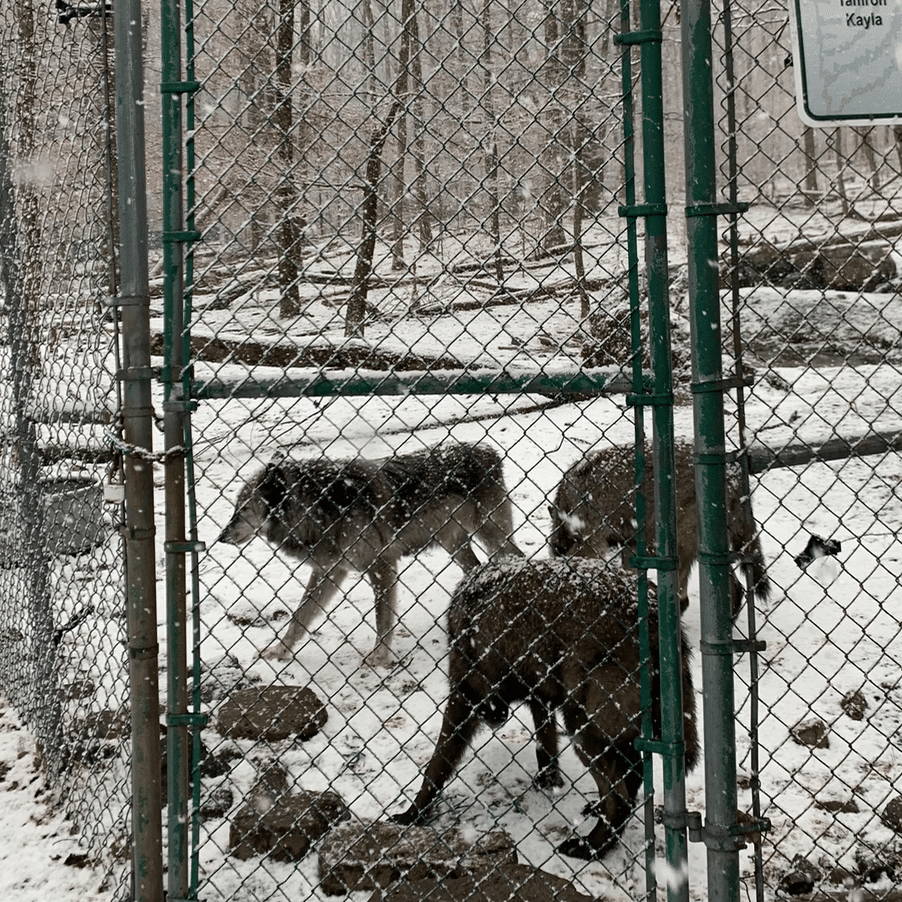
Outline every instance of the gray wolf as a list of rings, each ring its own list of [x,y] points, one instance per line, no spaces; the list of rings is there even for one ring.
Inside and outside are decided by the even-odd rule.
[[[566,730],[574,736],[577,753],[595,780],[599,792],[598,821],[587,837],[575,836],[565,841],[558,851],[577,858],[600,858],[616,844],[634,808],[642,777],[642,758],[634,743],[640,735],[641,720],[639,632],[637,622],[637,575],[598,561],[573,558],[541,560],[512,559],[489,562],[466,576],[455,590],[448,611],[450,690],[437,743],[412,806],[392,819],[405,825],[425,820],[429,808],[453,774],[483,720],[496,728],[504,724],[512,704],[527,702],[535,725],[538,769],[536,781],[541,786],[564,785],[557,768],[558,746],[555,711],[560,709]],[[685,750],[688,770],[696,764],[699,748],[688,644],[681,636]],[[660,728],[660,683],[656,605],[650,601],[649,623],[652,718],[657,735]]]
[[[326,608],[350,570],[364,573],[375,594],[376,644],[364,660],[372,666],[386,666],[393,660],[391,645],[396,616],[396,587],[399,558],[436,545],[445,549],[465,572],[480,564],[471,544],[476,539],[490,555],[523,555],[512,539],[511,504],[504,485],[501,459],[496,452],[484,446],[457,443],[381,460],[275,460],[242,487],[231,519],[217,540],[239,546],[259,535],[290,555],[304,560],[313,567],[302,602],[293,615],[285,635],[264,652],[265,658],[289,660],[295,646]]]
[[[623,546],[626,566],[629,550],[635,550],[636,530],[635,496],[639,488],[635,480],[634,446],[612,446],[587,454],[564,474],[549,509],[552,523],[549,544],[551,555],[607,558],[612,545]],[[677,442],[675,449],[675,484],[677,519],[678,582],[682,610],[688,606],[687,580],[698,556],[697,507],[691,444]],[[747,581],[758,598],[765,601],[770,595],[771,588],[757,528],[747,528],[741,505],[742,494],[738,468],[733,465],[728,468],[727,491],[727,513],[730,549],[742,559]],[[651,445],[645,448],[646,482],[647,548],[653,548],[654,518],[653,478],[651,467]],[[733,616],[738,614],[744,598],[743,587],[731,570],[731,596]]]

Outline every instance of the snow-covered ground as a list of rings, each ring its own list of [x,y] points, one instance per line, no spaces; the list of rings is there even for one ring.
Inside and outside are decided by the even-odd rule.
[[[4,698],[0,697],[0,840],[0,898],[13,902],[46,902],[51,899],[61,902],[107,902],[112,896],[104,874],[91,866],[72,829],[72,825],[51,802],[39,764],[34,739]]]
[[[515,512],[516,541],[528,555],[544,556],[549,524],[547,504],[563,471],[593,446],[633,441],[631,413],[620,396],[564,404],[542,396],[408,397],[207,401],[193,417],[200,538],[209,546],[201,559],[202,654],[214,717],[203,738],[209,753],[230,758],[231,771],[204,782],[204,796],[224,787],[232,790],[232,809],[202,823],[199,890],[204,899],[321,898],[315,854],[296,865],[258,859],[239,861],[228,853],[229,821],[266,761],[279,759],[299,789],[338,791],[357,818],[375,819],[404,806],[432,752],[445,693],[443,611],[460,573],[440,551],[404,561],[396,648],[402,660],[388,672],[360,666],[374,639],[371,592],[364,581],[349,581],[342,599],[287,666],[277,667],[258,659],[301,597],[306,568],[257,541],[241,550],[213,543],[243,480],[279,449],[300,457],[381,456],[453,439],[484,442],[501,451]],[[794,855],[805,855],[826,873],[836,867],[855,872],[860,857],[887,855],[897,841],[877,817],[896,787],[902,713],[900,615],[900,454],[768,472],[753,480],[753,501],[776,591],[757,621],[766,648],[761,657],[760,728],[763,813],[775,826],[764,842],[765,876],[770,897]],[[631,900],[644,890],[641,823],[634,818],[621,845],[601,863],[583,864],[553,851],[572,830],[586,831],[581,809],[595,788],[569,747],[562,761],[569,785],[553,796],[532,788],[534,746],[528,717],[480,737],[480,747],[445,791],[435,823],[465,825],[474,835],[500,827],[515,837],[519,859],[570,879],[587,893]],[[757,382],[747,398],[748,435],[771,448],[902,428],[902,371],[894,365],[862,364],[854,367],[780,368]],[[5,855],[28,870],[3,867],[5,898],[111,898],[100,873],[63,864],[75,846],[65,823],[46,809],[34,767],[34,742],[6,708],[0,720],[0,789],[8,799]],[[424,353],[450,347],[446,326],[456,324],[455,351],[466,359],[480,348],[492,348],[485,357],[543,365],[579,357],[580,323],[556,301],[435,318],[429,327],[403,316],[390,339]],[[322,733],[305,743],[256,744],[223,739],[215,730],[216,706],[237,683],[311,685],[326,700],[330,718]],[[741,807],[749,811],[749,705],[745,660],[738,659],[736,684]],[[800,570],[793,561],[812,533],[842,541],[842,553]],[[812,749],[792,742],[789,729],[816,715],[829,725],[830,748]],[[706,898],[704,847],[691,845],[689,879],[693,899]],[[702,766],[687,779],[689,809],[705,812]],[[798,300],[770,291],[756,308],[772,324],[781,306]],[[857,689],[867,702],[863,720],[852,720],[840,702]],[[691,645],[699,647],[697,590],[683,622]],[[239,364],[197,366],[198,378],[241,376]],[[678,436],[691,437],[691,409],[683,404],[674,411]],[[750,850],[742,853],[743,875],[751,878]],[[257,366],[250,378],[282,375]],[[700,656],[695,652],[696,688],[701,689]],[[878,316],[888,334],[898,327]]]

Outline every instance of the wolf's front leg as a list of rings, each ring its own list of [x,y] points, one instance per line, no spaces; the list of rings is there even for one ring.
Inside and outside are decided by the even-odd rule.
[[[276,661],[286,661],[291,659],[295,647],[309,631],[313,623],[327,613],[327,609],[347,571],[344,567],[336,565],[326,570],[314,565],[301,603],[294,613],[285,634],[261,653],[264,659]]]

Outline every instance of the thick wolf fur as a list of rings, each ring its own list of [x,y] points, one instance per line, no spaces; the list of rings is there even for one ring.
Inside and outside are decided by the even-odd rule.
[[[623,546],[625,564],[631,550],[635,549],[636,529],[635,498],[637,491],[633,446],[614,446],[588,454],[563,475],[550,510],[552,524],[549,544],[552,555],[607,558],[612,545]],[[676,536],[679,590],[683,611],[688,604],[687,584],[691,570],[698,557],[697,507],[691,444],[677,443],[675,450],[675,482],[677,527]],[[771,590],[757,527],[748,528],[742,509],[742,493],[738,467],[728,468],[727,491],[727,514],[730,549],[742,558],[747,583],[759,599],[767,600]],[[647,548],[653,548],[654,508],[651,446],[645,448],[646,486]],[[744,598],[744,589],[731,571],[731,597],[734,618],[738,613]]]
[[[375,593],[376,645],[365,661],[375,667],[391,663],[399,557],[436,545],[443,547],[466,573],[480,564],[471,544],[475,538],[489,554],[523,555],[510,537],[513,530],[510,500],[504,486],[501,458],[488,447],[465,444],[452,444],[421,452],[373,461],[360,459],[333,461],[324,459],[296,462],[283,459],[269,464],[241,489],[232,518],[217,540],[240,546],[258,535],[313,567],[302,603],[295,612],[284,636],[263,653],[265,657],[285,661],[328,604],[351,569],[365,574]]]
[[[593,560],[565,559],[492,561],[467,575],[455,591],[448,610],[450,691],[437,744],[412,807],[392,819],[404,824],[425,820],[429,807],[452,776],[481,722],[502,726],[513,703],[527,702],[535,724],[539,786],[563,785],[557,766],[558,748],[555,711],[559,709],[580,758],[596,781],[599,795],[597,824],[586,837],[573,836],[560,847],[561,853],[582,858],[600,858],[616,844],[632,812],[642,780],[642,756],[635,746],[641,727],[640,654],[636,599],[639,581],[635,575]],[[696,764],[699,748],[688,644],[681,636],[685,750],[688,770]],[[652,717],[657,735],[661,727],[657,613],[652,602],[649,615]]]

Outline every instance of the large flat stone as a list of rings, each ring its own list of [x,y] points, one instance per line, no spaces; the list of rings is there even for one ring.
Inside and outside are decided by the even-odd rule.
[[[443,878],[483,872],[497,865],[516,862],[516,852],[512,838],[500,831],[485,834],[475,843],[468,843],[457,829],[439,830],[434,828],[403,826],[387,822],[364,823],[352,821],[337,826],[319,843],[318,851],[321,886],[326,894],[337,895],[352,891],[386,888],[401,879],[411,881],[429,878]]]
[[[409,882],[401,881],[386,890],[378,890],[370,897],[370,902],[545,902],[595,902],[594,898],[580,892],[567,880],[537,869],[531,866],[513,863],[500,865],[478,875],[469,874],[440,880],[432,878]]]
[[[261,855],[280,861],[299,861],[309,853],[312,846],[336,823],[351,816],[341,798],[334,792],[317,793],[300,792],[292,795],[284,795],[264,810],[247,804],[233,818],[230,827],[229,843],[231,854],[242,860]]]
[[[236,691],[221,705],[217,717],[217,728],[221,735],[241,739],[261,739],[276,741],[292,737],[302,740],[310,739],[319,732],[328,720],[325,705],[312,690],[306,687],[270,686]]]

